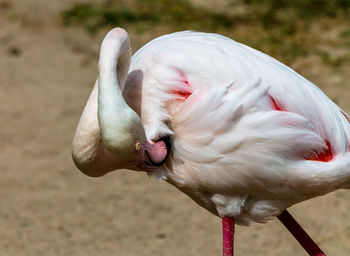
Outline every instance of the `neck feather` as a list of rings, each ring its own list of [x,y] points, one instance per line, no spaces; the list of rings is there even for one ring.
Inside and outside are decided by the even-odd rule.
[[[130,61],[131,54],[128,34],[122,29],[118,28],[110,31],[106,36],[101,46],[99,64],[99,70],[98,83],[99,87],[98,104],[98,117],[102,140],[106,147],[112,152],[127,160],[132,160],[134,150],[135,142],[145,140],[144,130],[139,117],[126,103],[122,95],[122,89],[126,79]]]

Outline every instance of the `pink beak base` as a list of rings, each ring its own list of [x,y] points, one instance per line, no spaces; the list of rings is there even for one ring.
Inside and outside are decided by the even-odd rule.
[[[135,145],[136,160],[132,163],[134,164],[141,169],[145,171],[150,171],[154,170],[158,168],[164,163],[166,159],[168,154],[168,150],[166,142],[162,141],[157,141],[155,142],[151,140],[148,140],[143,143],[137,142]]]
[[[146,148],[146,151],[151,161],[157,164],[158,164],[162,163],[165,159],[167,155],[167,149],[166,144],[162,141],[155,142],[151,141],[147,141],[148,144]]]

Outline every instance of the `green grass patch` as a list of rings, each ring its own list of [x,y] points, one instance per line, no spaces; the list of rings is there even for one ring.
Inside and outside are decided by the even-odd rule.
[[[123,1],[107,1],[104,5],[99,5],[91,3],[76,3],[69,9],[62,13],[63,24],[68,25],[74,24],[84,26],[89,32],[93,33],[103,27],[119,25],[117,26],[141,25],[146,29],[150,29],[154,26],[162,24],[166,24],[172,27],[180,29],[197,29],[214,30],[219,27],[230,28],[234,23],[234,17],[201,8],[196,8],[187,1],[183,0],[168,1],[166,0],[135,0],[130,4]]]
[[[196,30],[221,33],[268,53],[284,62],[289,63],[297,58],[311,54],[317,54],[325,63],[336,66],[348,62],[348,57],[342,59],[338,57],[335,62],[326,51],[314,50],[320,42],[320,29],[314,30],[314,26],[323,26],[325,31],[333,29],[332,24],[344,24],[350,28],[350,0],[292,0],[233,0],[226,10],[219,12],[215,7],[211,8],[196,7],[186,0],[133,0],[125,1],[119,0],[115,1],[107,0],[103,4],[89,3],[77,3],[62,13],[63,24],[81,26],[93,34],[102,28],[119,26],[127,28],[135,28],[140,34],[161,27],[166,27],[168,32],[180,30]],[[349,29],[339,34],[340,45],[346,48],[349,44]],[[243,7],[244,11],[239,13],[234,10],[239,7]]]

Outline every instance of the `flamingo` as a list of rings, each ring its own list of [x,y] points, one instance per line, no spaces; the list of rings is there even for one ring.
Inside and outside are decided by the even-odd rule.
[[[88,176],[98,177],[112,171],[125,168],[146,173],[174,185],[201,206],[222,219],[223,233],[223,256],[233,256],[234,224],[247,225],[252,222],[265,222],[277,216],[311,256],[325,255],[285,209],[297,203],[338,189],[350,187],[350,164],[349,143],[350,133],[349,116],[326,96],[318,87],[270,56],[218,34],[185,31],[165,35],[153,40],[141,48],[131,57],[131,53],[128,33],[123,28],[114,28],[105,36],[100,49],[98,77],[81,117],[72,143],[72,156],[77,167]]]

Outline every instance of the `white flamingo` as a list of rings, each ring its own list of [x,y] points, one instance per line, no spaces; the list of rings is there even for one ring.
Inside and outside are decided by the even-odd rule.
[[[267,55],[220,35],[195,32],[179,32],[159,37],[143,47],[131,58],[128,33],[120,28],[115,28],[107,34],[101,46],[98,78],[81,118],[73,141],[72,152],[75,163],[82,172],[90,176],[100,176],[114,170],[125,168],[144,171],[170,183],[185,193],[201,206],[223,219],[224,239],[224,255],[233,255],[233,234],[234,224],[246,225],[250,222],[264,222],[276,216],[283,222],[310,255],[325,255],[285,210],[296,203],[340,189],[350,187],[350,163],[349,144],[350,132],[349,117],[316,86],[289,68]]]

